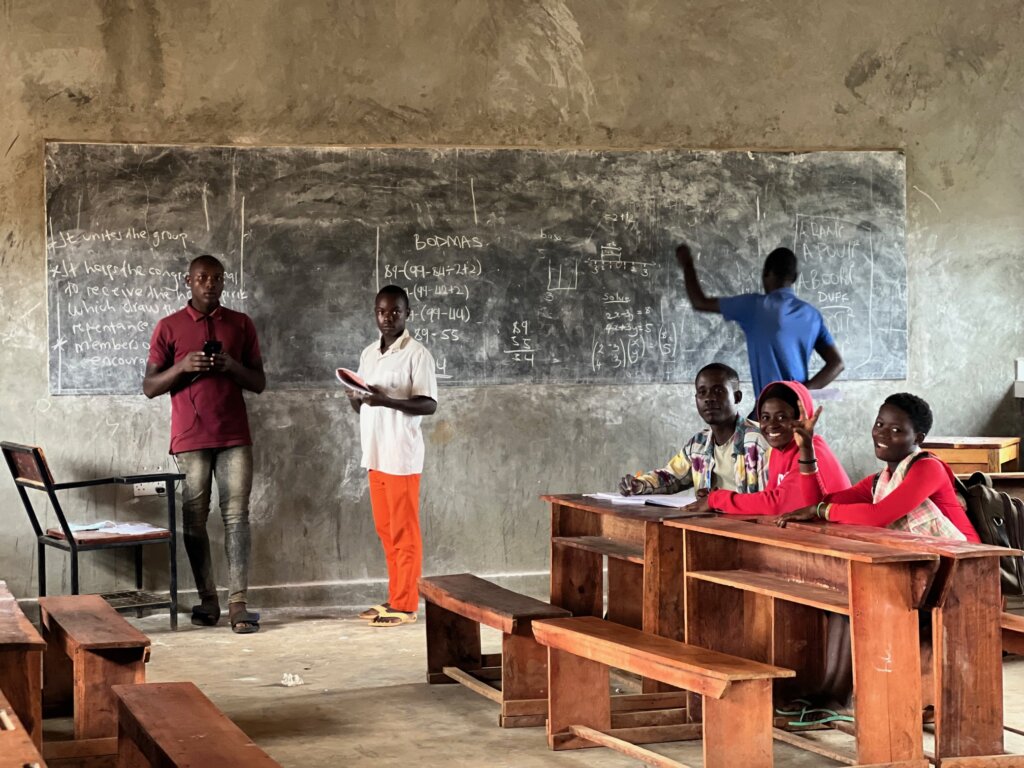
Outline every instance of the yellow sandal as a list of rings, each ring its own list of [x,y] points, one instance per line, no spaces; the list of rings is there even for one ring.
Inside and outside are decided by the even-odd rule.
[[[418,615],[414,612],[406,612],[389,609],[380,613],[369,622],[370,626],[379,627],[391,627],[409,623],[415,623]]]

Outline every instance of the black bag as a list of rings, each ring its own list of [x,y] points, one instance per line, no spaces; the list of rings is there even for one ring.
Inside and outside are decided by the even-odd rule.
[[[956,477],[955,487],[969,519],[984,544],[1021,549],[1024,542],[1024,503],[1020,500],[993,488],[991,478],[983,472],[974,472],[965,483]],[[1004,595],[1024,596],[1024,557],[1008,555],[1000,558],[1001,589]]]

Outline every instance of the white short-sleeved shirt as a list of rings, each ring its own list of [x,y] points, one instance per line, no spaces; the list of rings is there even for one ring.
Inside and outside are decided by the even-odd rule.
[[[424,443],[420,426],[422,417],[409,415],[393,408],[363,405],[360,410],[360,426],[362,453],[361,467],[395,475],[409,475],[422,473],[424,459]],[[380,353],[380,340],[366,347],[361,355],[358,373],[369,384],[378,388],[389,397],[400,399],[424,396],[437,400],[437,389],[434,360],[428,350],[411,336],[407,329],[386,352]]]

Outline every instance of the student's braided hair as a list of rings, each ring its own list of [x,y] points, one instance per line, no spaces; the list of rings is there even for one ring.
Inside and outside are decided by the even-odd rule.
[[[886,398],[883,404],[898,408],[908,416],[916,432],[928,434],[933,426],[933,414],[928,402],[912,393],[894,393]]]

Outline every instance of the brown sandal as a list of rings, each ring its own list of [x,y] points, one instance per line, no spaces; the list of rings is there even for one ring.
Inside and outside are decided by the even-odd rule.
[[[371,620],[375,618],[383,612],[390,610],[390,606],[386,603],[380,604],[364,610],[357,615],[361,619]]]

